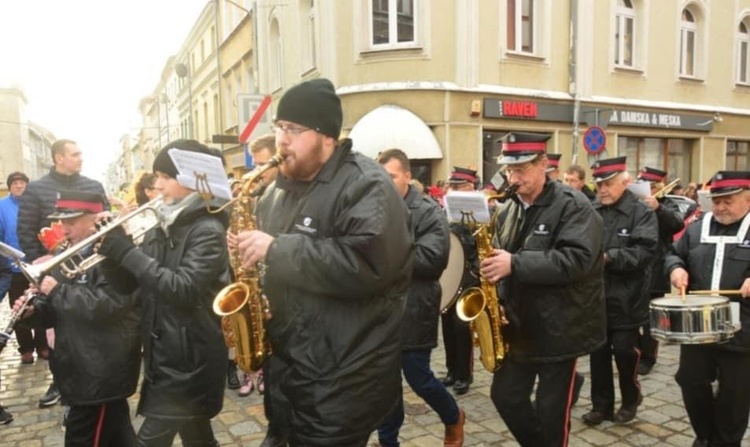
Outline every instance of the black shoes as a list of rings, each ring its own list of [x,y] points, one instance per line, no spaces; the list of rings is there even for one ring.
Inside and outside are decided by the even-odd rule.
[[[614,421],[619,424],[623,424],[632,421],[635,417],[637,413],[638,406],[642,403],[643,396],[639,394],[636,404],[632,406],[627,407],[623,406],[615,413]]]
[[[55,382],[53,382],[49,387],[45,394],[39,400],[39,407],[42,408],[52,406],[56,404],[60,401],[60,395],[59,391]]]
[[[230,360],[228,363],[227,372],[227,387],[232,390],[238,389],[242,386],[237,375],[237,366],[234,361]]]
[[[462,395],[467,393],[473,380],[471,378],[467,380],[456,380],[453,384],[453,388],[454,392],[458,395]]]
[[[572,401],[571,406],[576,404],[579,398],[582,387],[584,383],[584,376],[581,374],[576,372],[575,375],[574,384],[573,397]]]
[[[11,413],[7,412],[5,408],[1,406],[0,407],[0,425],[5,425],[11,423],[14,419],[13,415]]]
[[[638,374],[643,376],[648,375],[651,371],[654,365],[654,364],[642,361],[641,361],[638,366],[637,370]]]
[[[708,447],[708,441],[703,439],[697,439],[693,442],[692,447]]]
[[[267,434],[265,438],[259,447],[288,447],[288,442],[287,437],[283,436],[278,436]]]
[[[446,376],[439,380],[447,387],[452,386],[456,382],[456,378],[454,377],[452,372],[449,371],[446,375]]]
[[[615,416],[611,413],[606,413],[594,410],[587,413],[582,416],[583,421],[588,425],[597,425],[601,424],[604,420],[613,421]]]

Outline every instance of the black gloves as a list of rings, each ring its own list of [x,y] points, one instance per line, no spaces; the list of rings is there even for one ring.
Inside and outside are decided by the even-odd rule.
[[[107,233],[100,245],[97,252],[110,260],[120,264],[127,254],[135,248],[135,244],[134,244],[131,236],[126,234],[122,227],[118,226]]]

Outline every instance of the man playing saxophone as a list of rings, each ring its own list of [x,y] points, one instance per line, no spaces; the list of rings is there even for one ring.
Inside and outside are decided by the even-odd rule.
[[[65,446],[136,446],[136,441],[127,400],[136,390],[141,364],[141,346],[139,330],[140,304],[134,295],[116,293],[105,277],[103,270],[118,268],[105,262],[77,275],[73,278],[67,278],[54,270],[41,280],[36,298],[26,313],[33,313],[42,326],[56,328],[55,348],[50,359],[50,367],[57,381],[62,398],[70,408],[66,421]],[[60,191],[54,213],[48,218],[62,221],[65,237],[74,245],[95,233],[96,214],[104,210],[104,197],[98,194],[82,192]],[[14,303],[14,312],[20,312],[25,301],[32,294],[26,294]],[[85,248],[77,254],[84,257],[93,253],[93,245]]]
[[[504,336],[509,348],[502,365],[494,374],[491,390],[492,401],[514,437],[524,447],[558,447],[567,445],[570,423],[569,417],[574,391],[576,359],[603,344],[606,340],[604,296],[602,272],[602,224],[585,195],[545,176],[547,135],[511,133],[506,137],[499,162],[511,184],[517,186],[517,195],[503,203],[496,212],[492,256],[481,260],[480,271],[484,278],[497,285],[499,297],[509,324],[503,327]],[[536,404],[532,405],[530,397],[537,378]]]

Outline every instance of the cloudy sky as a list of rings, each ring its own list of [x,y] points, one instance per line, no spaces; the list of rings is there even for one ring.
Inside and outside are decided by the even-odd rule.
[[[177,52],[208,0],[129,0],[120,2],[88,0],[0,0],[0,87],[8,87],[15,83],[22,88],[28,100],[27,117],[53,132],[57,138],[76,139],[84,154],[83,170],[85,174],[102,180],[107,163],[114,159],[121,135],[137,132],[139,124],[137,108],[140,99],[150,94],[156,85],[167,58]]]

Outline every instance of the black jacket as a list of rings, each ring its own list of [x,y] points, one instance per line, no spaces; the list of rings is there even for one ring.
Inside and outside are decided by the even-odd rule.
[[[499,297],[504,303],[509,325],[504,327],[504,334],[510,346],[509,356],[520,362],[538,363],[559,361],[578,357],[591,352],[606,341],[606,326],[602,269],[602,222],[585,196],[567,186],[548,179],[541,194],[526,211],[516,197],[501,206],[495,219],[496,225],[495,245],[512,253],[512,273],[498,283]],[[512,225],[518,225],[515,238],[506,238],[505,234]]]
[[[658,224],[658,243],[652,265],[651,273],[652,277],[650,290],[651,296],[661,296],[670,292],[671,288],[670,281],[664,268],[665,256],[672,246],[674,235],[684,228],[684,221],[677,205],[670,198],[666,197],[659,200],[660,205],[655,211]]]
[[[709,236],[736,236],[740,228],[741,220],[730,225],[723,225],[712,218],[710,213],[706,213],[703,218],[690,224],[681,238],[674,243],[673,249],[667,256],[665,262],[666,271],[670,273],[676,268],[681,267],[687,270],[689,277],[688,290],[712,290],[711,284],[716,244],[701,244],[701,229],[705,219],[709,219],[710,225]],[[750,230],[741,238],[742,244],[725,244],[724,258],[719,285],[719,289],[734,290],[740,289],[744,281],[750,277]],[[741,331],[737,332],[729,342],[720,345],[724,348],[737,351],[750,352],[750,300],[744,299],[739,295],[727,295],[731,301],[740,302],[740,311]]]
[[[191,205],[181,213],[169,228],[169,236],[160,226],[148,231],[141,247],[128,253],[121,264],[134,276],[139,287],[137,292],[143,307],[142,325],[144,368],[144,378],[137,412],[150,417],[178,419],[209,418],[219,413],[222,407],[228,355],[218,316],[212,312],[213,301],[218,292],[230,282],[226,234],[228,223],[227,213],[208,214],[202,201]]]
[[[631,191],[625,190],[623,196],[614,204],[607,206],[603,205],[597,200],[593,206],[602,217],[604,224],[604,253],[609,258],[605,265],[605,285],[608,325],[609,329],[626,329],[640,326],[648,322],[648,306],[650,299],[651,267],[658,243],[658,227],[655,213]]]
[[[437,339],[441,292],[439,279],[447,265],[450,247],[450,231],[445,213],[436,202],[420,193],[410,186],[405,201],[411,215],[415,246],[413,273],[406,304],[404,319],[403,346],[404,350],[417,349],[430,349],[437,346]]]
[[[258,228],[276,237],[268,251],[265,262],[267,269],[263,286],[273,317],[267,325],[275,355],[281,363],[270,362],[268,375],[276,377],[283,395],[289,402],[290,411],[287,417],[299,442],[320,445],[346,444],[369,435],[400,399],[402,344],[402,320],[406,296],[412,272],[413,242],[407,210],[392,181],[380,165],[360,154],[351,152],[351,140],[343,140],[312,182],[291,181],[280,174],[257,203]],[[272,396],[275,406],[279,396]]]
[[[50,359],[50,366],[62,397],[67,405],[95,405],[127,398],[135,392],[140,372],[141,360],[141,339],[139,330],[140,312],[138,300],[131,294],[118,293],[110,286],[100,270],[101,266],[95,266],[82,275],[70,280],[57,274],[58,285],[53,288],[48,296],[39,295],[33,303],[45,327],[55,327],[55,348]]]
[[[37,237],[39,230],[50,225],[50,221],[47,216],[53,213],[57,198],[57,193],[62,190],[87,192],[100,194],[105,202],[105,209],[109,209],[105,191],[100,182],[78,174],[64,175],[57,172],[53,167],[48,174],[35,181],[29,183],[20,199],[17,226],[17,232],[21,249],[26,255],[25,262],[29,263],[42,256],[47,254],[47,251],[39,241]]]

